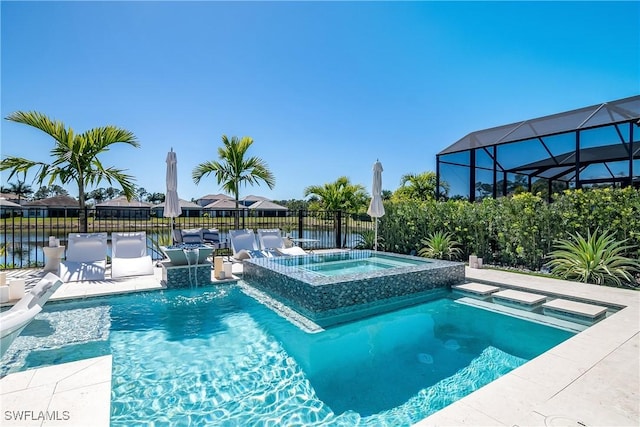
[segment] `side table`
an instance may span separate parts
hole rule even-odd
[[[49,247],[45,246],[43,249],[46,260],[44,271],[49,272],[53,272],[59,275],[60,262],[63,256],[65,250],[65,246]]]

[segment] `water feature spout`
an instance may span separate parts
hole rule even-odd
[[[189,281],[191,286],[193,287],[192,272],[192,266],[196,267],[195,268],[195,287],[198,287],[197,269],[199,256],[199,248],[182,248],[188,265]]]

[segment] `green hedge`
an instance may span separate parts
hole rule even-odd
[[[623,189],[568,190],[561,194],[556,195],[553,203],[548,203],[538,196],[527,193],[496,199],[487,199],[474,203],[463,201],[385,202],[386,215],[379,221],[379,234],[383,239],[385,250],[400,253],[415,253],[421,248],[420,240],[436,230],[451,232],[462,245],[463,261],[472,253],[481,256],[488,263],[538,270],[548,260],[547,255],[552,251],[554,240],[566,238],[572,233],[586,234],[587,230],[612,230],[618,240],[629,239],[628,243],[634,246],[634,253],[625,254],[630,257],[640,258],[640,191],[631,187]]]

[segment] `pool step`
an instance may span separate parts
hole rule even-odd
[[[544,314],[547,315],[563,319],[567,319],[575,321],[593,323],[605,317],[607,311],[606,307],[562,299],[555,299],[545,303],[542,306]]]
[[[529,310],[533,310],[545,302],[547,297],[544,295],[508,289],[502,291],[496,292],[491,295],[494,302],[501,304],[513,306]]]
[[[474,282],[466,283],[465,284],[452,286],[453,291],[454,290],[473,297],[487,298],[501,289],[499,287],[490,285],[482,284]]]

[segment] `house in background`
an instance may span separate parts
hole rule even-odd
[[[0,218],[9,218],[13,216],[20,216],[23,209],[23,207],[17,203],[10,201],[3,197],[0,197]]]
[[[239,200],[240,205],[241,205],[248,208],[248,207],[257,202],[262,201],[269,201],[269,199],[261,196],[251,195],[249,195]]]
[[[207,205],[203,208],[205,214],[206,214],[210,217],[223,217],[232,216],[236,208],[235,201],[234,199],[230,198],[228,199],[220,199],[213,202]],[[239,205],[239,209],[243,209],[243,205]]]
[[[27,202],[28,201],[23,198],[21,198],[17,195],[13,193],[6,193],[0,192],[0,198],[4,198],[8,201],[15,203],[20,204]]]
[[[141,219],[149,219],[150,215],[152,204],[135,200],[128,201],[124,195],[102,203],[96,204],[96,217],[101,219],[110,218]]]
[[[268,217],[286,217],[287,215],[288,208],[278,204],[266,199],[257,201],[247,207],[252,213],[253,216]]]
[[[198,204],[183,199],[179,199],[179,203],[182,210],[181,217],[198,217],[202,216],[203,211],[203,207]],[[159,204],[151,206],[151,210],[155,215],[157,217],[163,217],[165,204],[164,202]]]
[[[49,198],[31,201],[23,203],[23,216],[28,217],[53,217],[57,218],[72,217],[77,217],[79,212],[79,202],[73,197],[63,195],[59,195]]]
[[[206,195],[196,200],[196,202],[199,206],[204,207],[213,203],[220,200],[235,200],[232,197],[225,194],[220,193],[218,194],[212,194]]]
[[[238,209],[242,210],[244,216],[284,217],[287,215],[288,208],[277,204],[265,197],[254,195],[249,195],[238,200]],[[213,217],[219,217],[232,216],[236,208],[235,199],[225,194],[211,194],[202,197],[197,200],[198,205],[203,206],[204,214]],[[203,203],[210,200],[208,204]]]

